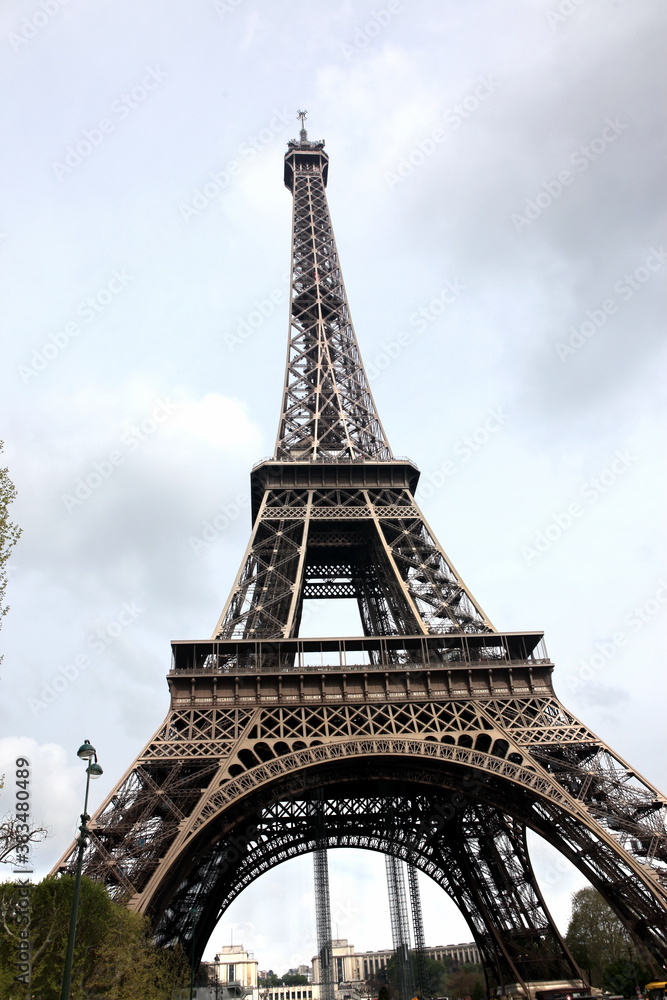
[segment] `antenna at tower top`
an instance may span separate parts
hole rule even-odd
[[[300,142],[307,142],[307,132],[305,126],[305,120],[307,117],[307,111],[303,110],[297,112],[297,118],[301,121],[300,138]]]

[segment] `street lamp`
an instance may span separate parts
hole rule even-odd
[[[89,831],[86,823],[90,818],[87,812],[90,779],[99,777],[103,772],[102,767],[98,764],[96,750],[86,739],[77,752],[77,756],[84,761],[88,761],[84,808],[81,818],[80,835],[77,840],[78,850],[76,866],[75,881],[65,966],[63,976],[60,1000],[69,1000],[70,994],[70,988],[79,900],[84,850],[88,842]]]

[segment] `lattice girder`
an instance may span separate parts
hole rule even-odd
[[[304,599],[357,597],[362,624],[367,634],[439,634],[455,631],[492,630],[491,623],[474,599],[428,528],[408,489],[340,489],[266,490],[255,522],[252,537],[236,582],[215,632],[216,638],[283,637],[297,636]],[[312,582],[319,573],[319,583]]]
[[[391,458],[391,452],[374,404],[352,324],[325,192],[324,160],[319,158],[295,165],[291,180],[293,195],[292,258],[290,333],[282,412],[275,457],[281,460],[312,460],[337,458],[383,460]]]
[[[408,862],[407,871],[410,903],[416,964],[417,996],[426,997],[428,992],[428,983],[426,967],[426,949],[421,902],[421,896],[417,874],[417,870],[412,864]]]
[[[293,695],[305,681],[304,672],[172,675],[173,708],[169,718],[93,821],[94,834],[86,856],[86,871],[108,883],[118,896],[132,895],[132,904],[160,921],[175,899],[195,891],[193,859],[209,851],[214,868],[226,831],[233,830],[238,809],[245,824],[257,801],[273,801],[288,789],[294,796],[313,779],[327,787],[319,776],[323,768],[342,767],[348,782],[355,773],[364,781],[391,762],[397,774],[411,762],[417,770],[420,789],[427,783],[435,795],[454,788],[463,768],[479,777],[471,808],[489,808],[517,820],[512,839],[516,856],[517,829],[531,828],[542,834],[596,885],[633,932],[658,956],[667,948],[664,915],[667,898],[666,803],[652,787],[629,772],[629,768],[561,706],[553,693],[497,698],[487,675],[487,695],[438,697],[442,676],[472,674],[464,664],[423,671],[379,665],[375,669],[391,682],[380,701],[353,685],[346,700],[346,674],[331,670],[318,698]],[[477,840],[472,829],[462,838],[460,864],[491,880],[485,896],[495,922],[500,920],[501,870],[511,871],[511,853]],[[521,941],[524,912],[510,907],[508,923],[501,923],[501,934]],[[425,844],[441,830],[440,818],[432,812],[430,826],[422,832]],[[477,677],[489,670],[477,664],[470,684],[478,687]],[[406,842],[416,834],[413,821],[400,837]],[[542,686],[536,666],[530,667],[536,688]],[[74,849],[62,861],[64,868],[73,863]],[[341,694],[329,694],[335,681]]]
[[[657,883],[638,887],[631,884],[638,868],[625,852],[620,851],[614,840],[599,829],[585,810],[572,810],[572,804],[562,791],[552,786],[528,763],[503,762],[462,745],[432,744],[386,738],[362,741],[355,747],[354,741],[324,745],[292,755],[303,763],[308,760],[312,769],[338,760],[347,779],[354,768],[355,749],[361,767],[366,773],[372,768],[367,758],[375,756],[380,762],[391,756],[396,774],[402,769],[398,762],[411,753],[425,755],[422,760],[439,760],[441,765],[446,761],[472,769],[483,778],[478,796],[494,807],[514,814],[521,824],[533,827],[570,858],[600,890],[618,911],[619,897],[625,897],[620,913],[630,928],[652,944],[654,953],[663,955],[665,946],[664,913],[665,886],[656,900]],[[220,792],[208,816],[213,819],[224,801],[233,802],[240,792],[248,794],[252,791],[251,772],[246,772]],[[285,767],[278,767],[279,759],[254,769],[257,776],[263,771],[265,780],[275,782],[290,775],[288,786],[293,795],[299,788],[298,777],[285,760]],[[431,784],[441,788],[448,783],[439,767],[430,777]],[[414,821],[402,836],[408,839],[414,835]],[[419,772],[419,783],[426,781],[426,771]],[[501,787],[508,779],[512,792]],[[433,830],[426,830],[427,836],[438,829],[437,821]],[[354,842],[346,841],[344,846],[354,846]],[[391,777],[392,768],[387,772],[384,777]]]
[[[399,1000],[410,1000],[415,996],[416,990],[412,967],[410,940],[410,929],[408,917],[408,909],[403,868],[403,862],[392,854],[385,854],[385,863],[388,891],[392,944],[397,963],[398,992]]]
[[[452,896],[466,916],[485,961],[490,987],[531,978],[549,979],[577,976],[576,970],[547,914],[539,905],[539,890],[533,889],[531,907],[516,898],[515,886],[526,896],[533,870],[515,862],[512,874],[522,871],[515,883],[505,875],[497,884],[497,905],[491,910],[484,900],[493,884],[488,874],[481,878],[479,862],[484,846],[471,855],[465,845],[472,826],[479,838],[477,814],[470,814],[464,790],[476,787],[474,772],[461,771],[447,796],[415,790],[427,775],[410,769],[405,788],[397,786],[402,775],[384,765],[367,774],[365,784],[349,785],[349,777],[330,775],[325,810],[328,849],[337,846],[370,848],[408,861],[412,856],[415,865],[439,883]],[[293,783],[287,787],[289,798],[265,805],[260,795],[247,804],[245,816],[252,815],[248,849],[243,849],[247,837],[231,834],[216,854],[202,855],[189,882],[191,889],[165,917],[160,932],[164,941],[179,939],[178,927],[188,927],[188,912],[196,897],[196,887],[203,887],[206,897],[219,896],[214,887],[224,885],[219,911],[209,910],[209,919],[214,923],[238,892],[276,864],[316,847],[318,838],[312,794]],[[518,931],[512,928],[512,913],[520,908],[527,915]],[[429,822],[434,813],[441,821],[438,829],[431,832]],[[498,833],[485,832],[485,842]],[[521,844],[516,855],[522,859]],[[486,820],[494,813],[487,809]],[[197,931],[206,935],[206,926]]]
[[[290,328],[282,411],[274,459],[262,462],[251,472],[252,536],[212,641],[174,644],[170,711],[165,721],[93,819],[84,870],[137,910],[149,914],[161,942],[181,941],[201,953],[217,920],[242,889],[269,868],[300,853],[353,845],[392,854],[436,879],[466,914],[484,962],[489,988],[539,978],[568,978],[575,968],[543,904],[526,849],[527,828],[543,836],[587,877],[661,966],[667,961],[667,801],[562,706],[553,692],[550,664],[538,633],[498,633],[437,541],[414,499],[419,473],[410,461],[393,458],[375,408],[354,333],[326,199],[328,155],[303,132],[285,157],[285,182],[294,195]],[[304,600],[352,598],[358,602],[362,637],[299,639]],[[72,870],[77,847],[73,844],[56,868]],[[327,822],[313,822],[315,799]]]

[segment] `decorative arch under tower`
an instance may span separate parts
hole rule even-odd
[[[274,457],[251,470],[252,535],[233,588],[210,640],[173,642],[168,716],[93,818],[84,870],[133,908],[149,915],[160,943],[182,942],[188,953],[200,956],[217,921],[243,888],[277,864],[303,853],[351,846],[383,852],[430,876],[451,896],[466,917],[482,957],[489,987],[581,976],[545,905],[527,853],[526,830],[532,829],[559,850],[598,890],[659,966],[667,960],[667,804],[664,797],[564,707],[553,692],[551,664],[540,632],[500,632],[494,627],[438,542],[414,499],[419,473],[413,462],[393,457],[374,403],[353,328],[326,197],[329,159],[322,141],[310,142],[302,123],[300,139],[288,143],[283,175],[293,199],[290,329],[282,409]],[[364,631],[360,637],[300,638],[304,600],[355,598]],[[75,846],[65,853],[56,870],[72,870]]]

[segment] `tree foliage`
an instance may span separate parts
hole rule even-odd
[[[604,978],[604,987],[609,993],[626,997],[634,997],[638,988],[642,990],[649,981],[654,978],[653,974],[645,961],[635,954],[631,948],[629,954],[612,963],[605,969]]]
[[[440,961],[426,957],[426,997],[447,996],[456,1000],[469,997],[473,1000],[482,1000],[486,995],[486,984],[481,966],[473,964],[458,965],[449,958]],[[398,966],[396,956],[392,955],[387,964],[386,976],[392,996],[398,996]],[[412,969],[415,984],[418,980],[417,959],[415,954],[411,953]]]
[[[81,888],[71,988],[71,1000],[170,1000],[173,988],[189,983],[189,964],[181,949],[170,951],[157,948],[150,940],[147,919],[110,900],[103,886],[83,877]],[[45,880],[29,887],[29,937],[32,963],[31,990],[15,981],[18,934],[21,925],[18,886],[12,883],[0,884],[0,995],[7,1000],[24,1000],[32,996],[45,1000],[59,1000],[64,966],[74,885],[74,877],[62,876]]]
[[[275,987],[283,985],[283,980],[279,977],[271,970],[269,970],[266,977],[260,978],[258,981],[259,986],[265,988]]]
[[[486,988],[485,981],[481,967],[477,965],[464,965],[463,967],[450,975],[446,984],[447,988],[446,995],[455,1000],[469,997],[473,1000],[482,1000],[486,995]]]
[[[280,978],[270,969],[267,976],[258,980],[259,986],[263,988],[271,987],[308,985],[308,978],[302,974],[290,973],[286,973]]]
[[[594,888],[586,887],[574,893],[572,900],[572,912],[566,936],[566,941],[576,961],[591,977],[591,985],[627,996],[633,995],[638,984],[641,988],[651,975],[646,958],[638,955],[636,947],[618,917]]]
[[[16,496],[16,490],[8,474],[8,468],[0,468],[0,625],[9,608],[5,603],[5,598],[7,583],[7,563],[13,548],[20,536],[22,530],[9,520],[9,508]],[[4,443],[0,440],[0,453],[3,449]]]

